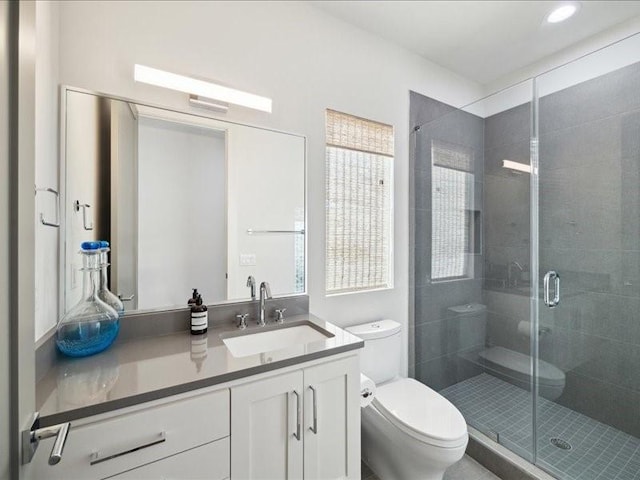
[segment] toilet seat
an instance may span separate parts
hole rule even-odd
[[[377,388],[373,403],[377,410],[390,422],[405,433],[424,443],[443,448],[458,448],[467,444],[468,438],[466,423],[461,413],[446,399],[425,385],[413,379],[403,378],[382,385]]]

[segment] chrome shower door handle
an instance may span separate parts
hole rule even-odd
[[[560,299],[560,277],[558,273],[554,271],[548,271],[544,277],[544,301],[545,305],[551,308],[558,306]],[[554,295],[552,300],[550,294],[550,285],[552,279],[554,283]]]

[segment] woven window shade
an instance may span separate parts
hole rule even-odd
[[[470,276],[470,214],[473,210],[474,188],[474,175],[468,171],[473,167],[473,152],[465,147],[455,146],[433,141],[432,146],[432,231],[431,276],[432,280],[443,280]]]
[[[473,172],[473,153],[471,149],[467,147],[452,144],[436,140],[432,140],[432,158],[433,164],[441,167],[468,172]]]
[[[338,293],[389,287],[391,283],[391,224],[393,149],[393,127],[327,109],[326,186],[326,290],[331,293]]]

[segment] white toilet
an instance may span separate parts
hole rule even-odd
[[[467,425],[462,415],[448,400],[416,380],[399,377],[402,350],[400,324],[392,320],[384,320],[347,328],[349,332],[363,339],[366,343],[361,358],[362,373],[374,381],[377,387],[373,403],[362,410],[362,458],[382,480],[441,480],[446,469],[463,457],[468,441]]]

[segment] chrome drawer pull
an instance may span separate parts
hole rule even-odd
[[[296,429],[293,435],[296,439],[296,440],[301,441],[301,408],[300,395],[295,389],[293,392],[296,398]]]
[[[90,465],[93,465],[122,456],[147,448],[161,443],[166,442],[166,433],[163,431],[154,439],[148,443],[142,445],[136,446],[126,450],[119,452],[111,454],[102,454],[99,452],[95,452],[91,454]]]
[[[317,412],[317,389],[310,385],[309,388],[312,391],[313,395],[312,408],[313,406],[313,424],[310,428],[310,429],[313,433],[317,435],[318,431]]]

